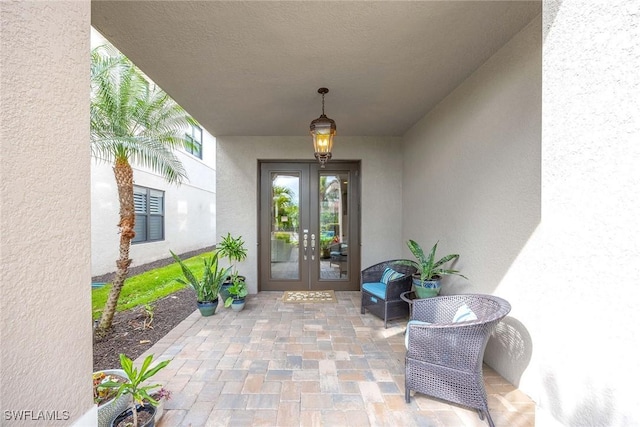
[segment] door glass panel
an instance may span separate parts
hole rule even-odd
[[[336,280],[349,277],[348,248],[349,234],[348,223],[348,190],[349,176],[348,172],[328,172],[320,172],[318,198],[319,196],[320,254],[320,279],[331,279]]]
[[[274,279],[287,279],[296,280],[300,279],[299,252],[299,214],[300,174],[296,172],[288,172],[286,173],[271,173],[271,231],[270,254],[271,258],[270,269],[270,277]]]

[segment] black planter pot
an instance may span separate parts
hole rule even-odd
[[[149,413],[151,416],[147,422],[143,423],[138,422],[138,427],[155,427],[155,418],[156,408],[151,405],[146,405],[144,406],[137,406],[138,417],[143,412]],[[132,410],[129,408],[114,419],[115,420],[111,423],[111,427],[116,427],[122,421],[128,417],[132,415]]]

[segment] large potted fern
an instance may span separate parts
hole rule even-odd
[[[198,308],[202,316],[210,316],[214,314],[218,305],[218,295],[221,287],[228,275],[231,267],[225,268],[219,266],[219,257],[217,252],[214,252],[211,257],[204,259],[204,269],[201,278],[196,277],[192,270],[174,253],[170,251],[173,257],[179,264],[185,279],[180,278],[174,279],[178,282],[192,287],[196,292]]]
[[[413,240],[409,240],[407,244],[410,250],[415,257],[417,261],[408,261],[402,262],[402,264],[415,266],[418,271],[412,276],[414,291],[418,298],[426,298],[436,296],[440,293],[442,277],[446,275],[457,275],[466,279],[458,270],[442,268],[445,263],[455,260],[459,258],[459,254],[453,254],[447,255],[436,261],[435,257],[438,241],[432,248],[428,255],[426,255],[420,245]]]

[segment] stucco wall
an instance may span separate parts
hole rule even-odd
[[[4,2],[0,3],[1,76],[0,169],[0,320],[0,413],[2,425],[68,425],[88,413],[83,422],[95,423],[90,379],[92,370],[90,286],[90,167],[89,134],[89,47],[90,1],[46,2]],[[38,411],[46,411],[38,422],[31,421],[41,415]],[[13,421],[19,414],[28,421]]]
[[[586,1],[544,2],[542,28],[535,22],[515,37],[405,137],[405,170],[411,170],[421,162],[428,171],[414,184],[415,176],[405,175],[403,182],[405,191],[403,235],[431,242],[439,238],[443,244],[442,252],[460,251],[462,257],[457,265],[472,279],[450,281],[446,292],[489,292],[505,297],[513,306],[510,316],[500,325],[487,350],[485,360],[537,402],[536,425],[623,426],[640,424],[635,387],[640,379],[640,367],[633,349],[638,338],[639,313],[634,302],[640,270],[639,186],[640,182],[640,124],[638,120],[640,84],[639,5],[632,0],[596,2]],[[444,200],[431,205],[413,199],[410,195],[427,185]]]
[[[257,196],[258,174],[258,160],[277,159],[311,159],[313,154],[310,137],[219,137],[217,139],[217,160],[218,164],[217,181],[217,229],[220,236],[229,232],[233,235],[242,235],[248,247],[248,258],[238,267],[247,278],[251,294],[257,292],[258,238]],[[365,267],[381,260],[399,256],[402,252],[399,237],[401,230],[401,206],[402,196],[401,179],[402,161],[399,138],[351,137],[337,137],[334,146],[334,159],[361,160],[361,193],[362,215],[361,238],[362,242],[361,263]]]
[[[414,239],[427,251],[439,240],[438,255],[458,253],[462,256],[454,266],[462,271],[470,280],[455,277],[445,278],[443,293],[480,292],[493,292],[523,245],[537,226],[540,216],[540,84],[541,78],[540,19],[515,37],[407,133],[404,138],[404,217],[403,240]],[[404,254],[411,256],[407,249]]]
[[[640,54],[640,3],[634,0],[599,1],[546,2],[544,14],[542,117],[542,225],[524,252],[522,262],[515,264],[512,282],[523,280],[525,291],[518,299],[528,303],[526,320],[534,339],[534,359],[524,378],[527,389],[537,390],[540,413],[565,425],[602,425],[623,426],[640,425],[640,415],[637,409],[637,385],[640,381],[640,367],[635,349],[639,339],[640,312],[635,301],[640,275],[640,196]],[[543,278],[549,291],[541,298],[533,288],[536,276]]]
[[[541,94],[541,17],[533,21],[502,48],[404,136],[404,240],[415,239],[427,250],[439,240],[437,256],[458,252],[461,258],[454,264],[469,280],[453,276],[444,279],[442,294],[471,293],[488,293],[506,297],[513,305],[511,316],[501,325],[505,336],[516,334],[518,339],[527,340],[528,330],[521,325],[523,305],[519,297],[522,285],[519,281],[506,282],[505,277],[540,222]],[[516,386],[531,357],[532,349],[529,342],[503,352],[505,343],[494,339],[489,342],[485,360]]]
[[[176,152],[188,175],[188,181],[178,186],[174,184],[170,185],[158,175],[146,169],[134,165],[134,181],[136,185],[165,191],[165,239],[161,241],[132,244],[131,249],[132,266],[138,265],[169,257],[169,250],[180,253],[213,245],[216,240],[215,161],[216,139],[203,129],[203,160],[198,159],[188,153]],[[116,184],[111,165],[93,160],[92,165],[92,213],[92,276],[99,275],[115,271],[115,263],[119,255],[119,237],[117,225],[119,221],[119,207]]]

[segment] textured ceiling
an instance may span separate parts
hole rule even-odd
[[[542,11],[540,1],[391,1],[387,2],[267,1],[113,1],[92,0],[92,25],[137,65],[214,135],[305,135],[312,120],[321,114],[321,97],[316,90],[323,85],[331,90],[326,96],[326,114],[337,122],[338,135],[378,136],[401,136],[514,35]]]

